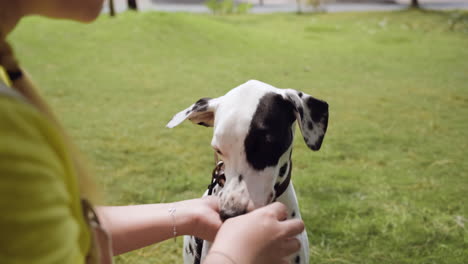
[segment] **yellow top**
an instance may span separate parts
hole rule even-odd
[[[78,263],[83,264],[90,247],[91,239],[87,225],[82,215],[76,172],[61,134],[56,127],[31,105],[15,98],[5,95],[1,90],[10,89],[4,84],[5,80],[0,76],[0,236],[0,263],[5,264],[16,263],[51,264]]]
[[[3,81],[5,83],[9,86],[11,86],[11,83],[6,72],[2,66],[0,66],[0,81]]]

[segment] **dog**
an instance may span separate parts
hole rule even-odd
[[[258,208],[278,200],[287,206],[289,218],[301,218],[296,195],[291,179],[292,163],[291,158],[296,120],[299,125],[305,142],[310,149],[317,151],[321,146],[328,126],[328,104],[305,93],[291,89],[279,89],[257,80],[251,80],[233,89],[223,96],[216,98],[202,98],[186,109],[176,114],[167,125],[171,129],[187,119],[196,124],[214,128],[211,146],[223,162],[218,165],[209,189],[203,195],[215,195],[219,197],[220,207],[220,216],[222,220],[245,214],[249,203]],[[184,239],[184,264],[200,263],[208,252],[211,243],[187,235]],[[309,263],[309,248],[307,235],[305,230],[297,237],[301,243],[301,250],[290,257],[290,263]]]

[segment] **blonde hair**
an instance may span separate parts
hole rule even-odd
[[[65,145],[68,149],[77,174],[80,193],[82,197],[96,203],[99,199],[95,182],[91,178],[87,168],[84,166],[83,158],[63,128],[55,115],[49,106],[42,98],[35,86],[27,74],[22,69],[19,65],[18,61],[15,56],[12,48],[5,38],[2,32],[0,32],[0,66],[2,66],[11,80],[11,87],[22,95],[49,120],[56,126],[63,137]]]

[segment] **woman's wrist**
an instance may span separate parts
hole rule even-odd
[[[222,223],[218,211],[218,200],[214,198],[200,198],[178,202],[173,205],[176,207],[177,234],[182,235],[189,235],[198,237],[204,240],[214,241],[216,234]]]
[[[195,235],[194,233],[199,227],[200,219],[201,217],[199,212],[202,206],[201,201],[197,201],[200,199],[192,199],[194,200],[189,200],[177,202],[176,203],[168,204],[168,210],[173,207],[175,210],[175,219],[174,223],[177,231],[177,235]]]
[[[191,200],[187,201],[184,201],[173,203],[168,204],[168,215],[172,218],[173,228],[174,226],[178,236],[181,235],[192,235],[193,230],[196,226],[198,222],[198,217],[195,210],[190,206]],[[173,210],[173,213],[171,214],[170,210]]]
[[[251,245],[247,240],[237,239],[240,238],[249,238],[245,234],[240,237],[236,235],[234,236],[223,232],[218,236],[212,245],[210,250],[207,256],[211,256],[210,258],[218,259],[225,258],[230,259],[223,262],[206,262],[210,264],[213,263],[227,263],[231,264],[232,262],[236,264],[250,264],[255,263],[255,257],[257,250],[257,245]],[[232,241],[236,241],[236,243],[232,243]]]

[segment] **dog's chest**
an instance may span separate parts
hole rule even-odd
[[[186,236],[184,239],[184,264],[199,264],[208,253],[212,243],[190,236]],[[301,217],[294,188],[291,182],[284,194],[280,196],[277,200],[285,205],[288,209],[288,219],[300,219]],[[296,237],[301,243],[301,249],[296,253],[289,257],[289,264],[307,264],[309,257],[309,245],[306,231],[305,230]],[[218,196],[224,187],[217,184],[213,186],[211,191],[212,195]],[[210,190],[207,190],[203,196],[207,196]]]

